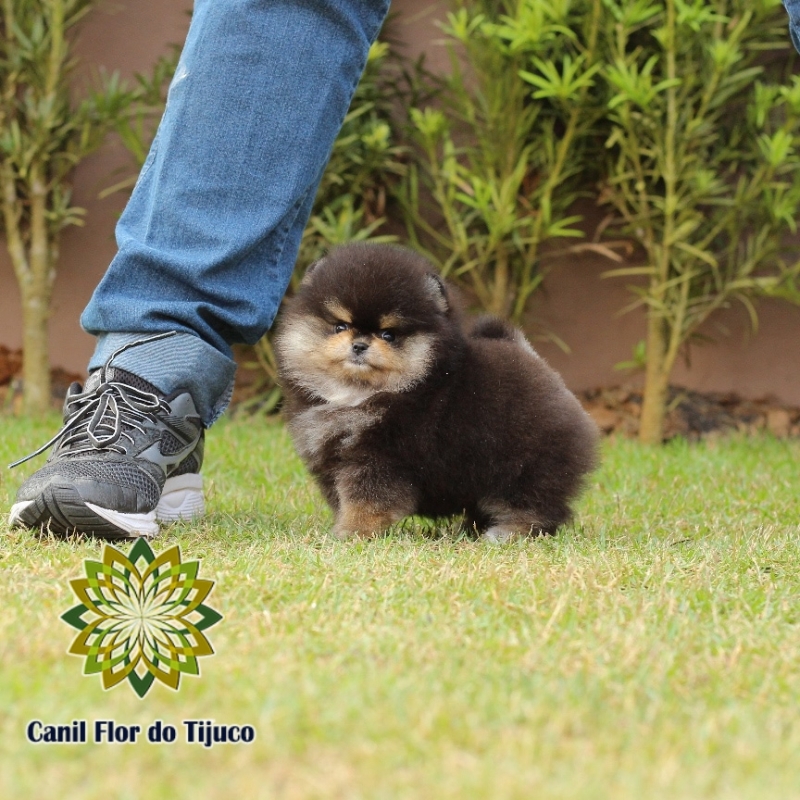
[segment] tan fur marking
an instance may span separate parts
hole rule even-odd
[[[405,318],[401,315],[396,313],[389,313],[391,314],[382,315],[379,320],[379,325],[382,330],[389,329],[401,326],[405,322]]]
[[[407,338],[400,349],[403,365],[399,365],[391,380],[387,382],[387,390],[396,392],[407,391],[426,377],[430,369],[433,352],[434,335],[429,334],[415,334]]]
[[[338,320],[350,324],[352,323],[352,314],[350,312],[334,299],[324,301],[325,308]]]
[[[339,510],[334,528],[334,535],[341,540],[360,538],[373,538],[404,517],[404,513],[392,510],[379,510],[361,504],[351,503],[343,503]]]

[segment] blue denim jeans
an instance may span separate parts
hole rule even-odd
[[[127,350],[114,363],[139,375],[166,393],[181,388],[190,390],[207,425],[227,406],[235,370],[230,345],[240,342],[255,343],[271,325],[287,287],[318,185],[373,42],[388,11],[389,0],[196,0],[189,32],[154,142],[116,231],[118,251],[80,319],[85,330],[100,337],[88,368],[99,368],[119,346],[149,334],[177,331],[178,335]]]
[[[800,52],[800,0],[783,0],[783,3],[789,15],[789,30],[792,41],[796,49]]]

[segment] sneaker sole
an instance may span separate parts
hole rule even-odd
[[[167,479],[157,509],[145,514],[126,513],[104,508],[84,501],[72,485],[50,486],[43,495],[35,500],[19,502],[12,506],[9,517],[9,525],[33,528],[46,528],[54,532],[63,534],[77,532],[86,533],[105,538],[153,538],[159,534],[159,522],[170,522],[201,518],[205,512],[202,475],[197,474],[187,474]]]

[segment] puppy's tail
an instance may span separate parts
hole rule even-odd
[[[521,330],[504,320],[494,316],[484,315],[476,319],[469,331],[469,336],[473,338],[509,341],[524,349],[537,358],[540,358]]]
[[[468,335],[473,338],[502,339],[512,341],[516,341],[517,333],[517,329],[508,322],[497,317],[485,315],[477,318],[472,325]]]

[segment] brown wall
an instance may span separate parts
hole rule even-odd
[[[645,336],[645,326],[642,311],[618,315],[635,298],[625,288],[625,281],[604,279],[600,274],[613,266],[598,258],[583,259],[579,262],[560,263],[544,285],[544,291],[532,305],[532,315],[548,329],[557,333],[572,350],[568,355],[551,342],[536,343],[537,348],[564,377],[574,390],[625,383],[639,384],[640,376],[614,370],[614,365],[631,359],[633,346]],[[673,374],[672,383],[701,391],[735,392],[750,399],[772,396],[787,404],[800,405],[800,309],[778,301],[764,301],[760,307],[760,327],[757,336],[751,336],[747,314],[742,307],[727,308],[700,331],[715,343],[696,345],[689,350],[690,366],[680,360]]]
[[[78,318],[115,251],[113,234],[115,222],[124,204],[125,196],[120,193],[103,200],[98,199],[98,193],[132,171],[130,157],[120,145],[109,144],[80,165],[76,171],[73,202],[87,210],[85,226],[68,228],[63,232],[50,327],[50,348],[52,364],[82,373],[93,348],[94,339],[80,329]],[[88,73],[100,66],[119,71],[124,77],[132,77],[135,72],[147,72],[158,57],[166,52],[169,44],[182,42],[185,37],[192,0],[128,0],[103,0],[82,24],[79,35],[78,54]],[[11,264],[3,247],[0,251],[0,343],[12,348],[21,347],[21,327],[19,295]]]
[[[629,359],[633,345],[645,335],[642,314],[614,315],[631,300],[622,282],[601,279],[600,273],[611,266],[598,258],[561,259],[547,280],[543,291],[532,305],[531,319],[556,333],[572,348],[569,356],[547,341],[536,345],[574,389],[621,383],[627,376],[613,370],[614,363]],[[675,382],[695,389],[733,391],[754,398],[770,394],[784,402],[800,405],[800,309],[768,301],[761,306],[761,326],[757,337],[748,337],[745,313],[740,309],[725,311],[705,332],[717,339],[717,344],[693,348],[691,369],[681,363],[674,376]],[[94,341],[79,329],[78,317],[115,250],[112,227],[125,199],[120,195],[99,202],[97,192],[119,178],[112,173],[130,163],[120,146],[109,145],[77,169],[74,201],[88,210],[86,227],[66,230],[63,239],[50,331],[52,362],[70,370],[83,371]],[[188,22],[189,0],[168,3],[161,0],[105,0],[81,29],[80,54],[87,64],[105,65],[126,75],[147,70],[169,43],[182,41]],[[434,20],[442,19],[448,0],[394,0],[393,9],[398,15],[395,33],[405,41],[409,56],[425,51],[430,68],[446,70],[448,61]],[[0,255],[0,344],[18,348],[21,342],[18,292],[4,251]]]

